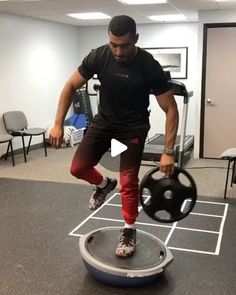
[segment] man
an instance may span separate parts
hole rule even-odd
[[[103,204],[108,193],[112,191],[117,185],[117,180],[104,177],[95,167],[105,152],[109,149],[111,140],[113,137],[129,147],[120,157],[120,191],[122,198],[122,212],[125,223],[115,254],[120,257],[131,256],[135,250],[136,235],[135,222],[138,215],[138,206],[139,200],[138,195],[139,183],[138,176],[145,140],[150,127],[148,109],[150,91],[155,95],[160,106],[166,114],[166,123],[165,146],[160,162],[160,170],[167,175],[172,175],[174,167],[173,151],[178,125],[178,110],[172,92],[159,63],[147,52],[137,47],[138,35],[136,31],[136,24],[133,19],[124,15],[113,17],[108,28],[109,43],[94,50],[87,55],[82,63],[65,84],[60,97],[54,126],[51,130],[49,140],[56,148],[60,147],[63,136],[63,125],[66,114],[71,104],[73,91],[80,88],[96,73],[101,84],[100,93],[100,103],[97,114],[87,131],[74,156],[71,167],[71,173],[76,177],[84,180],[97,187],[89,202],[90,209],[95,210]]]

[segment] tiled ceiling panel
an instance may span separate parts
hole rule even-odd
[[[91,12],[102,12],[111,16],[112,17],[119,14],[127,14],[135,18],[135,19],[138,24],[147,23],[154,23],[147,17],[154,14],[175,14],[181,13],[185,15],[188,22],[198,21],[198,11],[205,10],[230,9],[236,9],[236,1],[228,1],[218,2],[214,0],[169,0],[167,4],[135,5],[125,5],[116,0],[38,0],[14,0],[4,1],[0,0],[0,11],[8,13],[52,21],[79,26],[96,25],[106,25],[110,20],[89,20],[83,21],[74,19],[67,16],[68,13]]]

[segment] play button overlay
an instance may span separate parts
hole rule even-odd
[[[120,155],[128,149],[128,148],[125,144],[121,142],[116,139],[112,138],[110,142],[110,147],[108,151],[104,154],[99,162],[100,165],[107,170],[114,172],[120,172]]]
[[[111,157],[116,157],[116,156],[121,154],[122,152],[126,151],[128,147],[119,141],[115,139],[111,139]]]

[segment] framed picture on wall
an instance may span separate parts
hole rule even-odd
[[[156,59],[161,65],[164,71],[170,71],[171,77],[171,78],[180,79],[187,79],[187,75],[188,53],[188,47],[164,47],[160,48],[142,48],[144,49],[153,55],[154,59]]]

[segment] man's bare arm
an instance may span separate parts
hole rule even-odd
[[[156,96],[158,102],[160,106],[165,113],[166,114],[165,135],[165,148],[173,149],[174,147],[177,132],[178,128],[178,117],[179,119],[177,106],[171,89],[163,94],[162,95]]]
[[[173,150],[176,138],[178,128],[179,116],[176,102],[173,95],[172,90],[170,90],[159,96],[156,96],[158,102],[160,106],[165,113],[166,114],[165,133],[165,148],[168,149]],[[161,156],[160,167],[161,171],[167,174],[167,175],[171,175],[173,172],[174,156],[163,153],[162,158]]]
[[[49,142],[57,148],[59,148],[61,145],[63,137],[63,126],[65,118],[65,117],[72,102],[72,96],[73,92],[77,89],[79,89],[85,84],[87,80],[77,71],[75,71],[68,80],[62,90],[59,101],[56,114],[54,125],[51,130],[50,133],[49,138]]]

